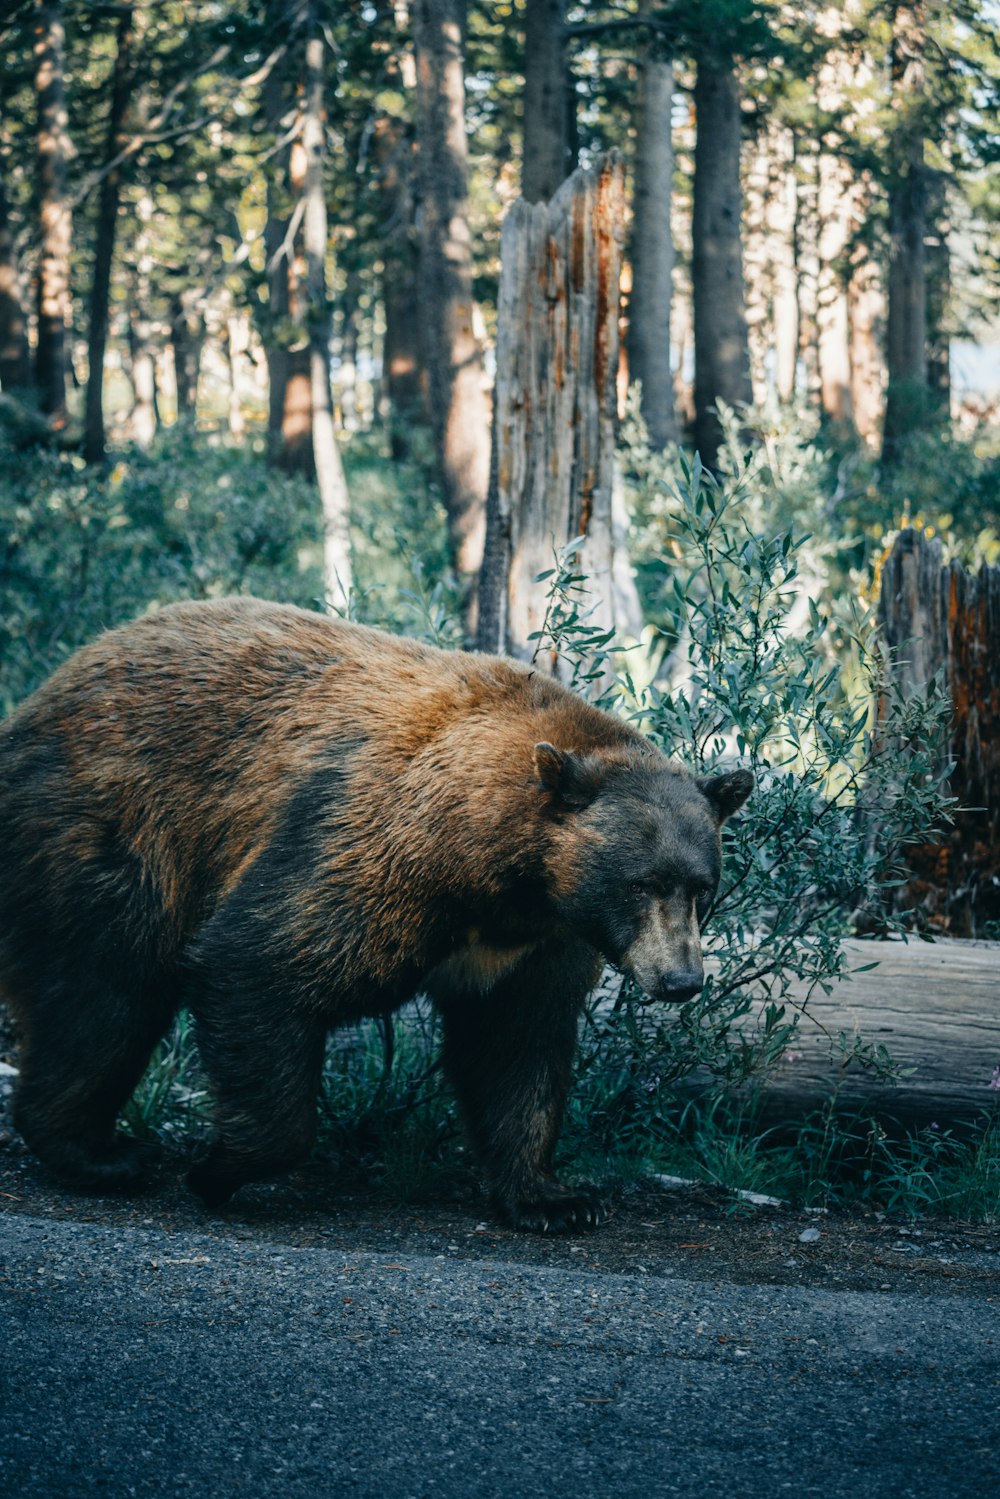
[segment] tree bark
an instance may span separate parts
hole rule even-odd
[[[263,101],[268,126],[282,143],[274,158],[274,170],[268,175],[265,244],[268,291],[265,348],[269,378],[268,450],[271,463],[290,472],[312,473],[310,352],[303,324],[302,291],[301,224],[304,208],[305,158],[300,138],[301,126],[296,99],[297,72],[302,62],[303,30],[306,18],[303,0],[297,0],[290,11],[288,0],[268,0],[268,31],[274,42],[286,45],[285,55],[266,79]]]
[[[30,366],[26,320],[22,296],[17,256],[3,171],[4,162],[0,161],[0,388],[6,395],[30,385]]]
[[[853,253],[851,277],[848,288],[852,411],[856,430],[869,444],[875,446],[882,426],[883,406],[883,371],[882,338],[884,323],[884,298],[879,270],[866,244],[860,244]]]
[[[694,96],[697,121],[693,195],[692,260],[695,354],[695,444],[706,467],[715,468],[722,431],[715,408],[718,400],[735,407],[752,401],[740,235],[741,194],[740,180],[741,115],[738,77],[732,68],[703,59],[698,62]]]
[[[378,169],[380,213],[380,235],[383,263],[382,286],[385,327],[383,346],[383,388],[389,405],[392,452],[395,458],[404,458],[409,450],[408,428],[421,412],[422,380],[419,326],[413,310],[418,306],[418,259],[415,238],[412,181],[412,144],[405,123],[386,114],[375,121],[373,151]]]
[[[951,267],[949,241],[951,226],[949,218],[947,180],[942,171],[927,174],[926,185],[927,219],[925,241],[927,347],[927,379],[929,404],[937,416],[947,418],[950,414],[951,376],[950,369],[950,327]]]
[[[925,237],[926,231],[926,171],[921,102],[924,86],[924,6],[920,0],[895,9],[891,56],[893,103],[897,116],[894,159],[889,189],[890,240],[886,350],[888,379],[882,449],[882,462],[889,464],[898,461],[907,436],[920,428],[927,414],[926,293]]]
[[[541,628],[546,614],[546,587],[534,579],[552,565],[552,550],[584,535],[579,567],[589,581],[594,624],[636,632],[641,623],[614,499],[614,457],[617,419],[618,291],[623,231],[623,172],[616,158],[607,158],[590,170],[578,169],[550,202],[529,205],[522,199],[511,208],[503,224],[497,338],[497,380],[493,434],[493,465],[486,556],[481,580],[478,648],[530,658],[536,647],[529,637]],[[540,668],[558,668],[558,662],[539,658]]]
[[[745,305],[752,390],[754,401],[765,401],[768,388],[768,369],[773,342],[772,310],[774,301],[773,278],[773,243],[769,219],[771,202],[774,191],[774,141],[771,131],[759,131],[749,151],[744,152],[741,173],[743,195],[741,215],[741,243],[744,275]]]
[[[337,403],[339,407],[339,424],[345,432],[357,431],[362,422],[359,405],[358,364],[361,336],[361,313],[359,301],[362,294],[362,278],[356,266],[347,271],[343,293],[339,299],[340,306],[339,327],[335,345],[339,364]]]
[[[467,198],[467,149],[465,132],[462,15],[459,0],[415,0],[412,14],[417,72],[416,103],[422,212],[420,301],[432,420],[456,573],[472,589],[482,560],[485,531],[485,505],[489,476],[489,406],[483,386],[482,352],[473,327],[472,257]]]
[[[834,422],[847,425],[852,419],[848,302],[845,265],[847,220],[844,211],[851,185],[850,171],[842,160],[824,152],[819,157],[819,214],[817,310],[817,351],[822,411]]]
[[[671,229],[673,166],[672,121],[673,71],[671,62],[659,56],[655,37],[647,43],[639,60],[635,121],[636,143],[635,154],[632,243],[632,286],[629,308],[628,345],[631,380],[641,382],[641,410],[652,446],[659,451],[678,437],[673,395],[670,336],[674,253]],[[644,0],[642,14],[649,12],[651,0]]]
[[[907,861],[914,875],[899,897],[903,906],[916,906],[933,926],[958,936],[982,936],[1000,917],[1000,565],[982,565],[977,575],[966,571],[956,560],[945,564],[941,542],[909,528],[901,532],[883,569],[878,612],[886,642],[897,651],[892,669],[903,691],[925,688],[935,674],[941,673],[950,695],[953,715],[946,760],[950,767],[950,790],[960,803],[951,827],[934,842],[910,850]]]
[[[569,119],[570,97],[565,50],[565,0],[526,0],[525,24],[522,172],[521,193],[527,202],[549,201],[572,170],[569,141]]]
[[[797,191],[794,132],[782,130],[776,139],[778,179],[769,217],[774,261],[774,308],[775,386],[781,404],[789,404],[795,396],[799,349],[799,312],[797,292],[796,244],[797,240]]]
[[[240,382],[239,373],[240,361],[249,357],[247,350],[247,329],[242,318],[230,313],[224,328],[224,350],[229,379],[228,410],[228,423],[230,435],[239,441],[244,436],[246,425],[240,399]]]
[[[108,333],[111,279],[120,195],[121,165],[105,172],[100,187],[93,273],[89,303],[88,326],[88,371],[85,404],[84,457],[91,465],[104,462],[106,442],[103,409],[104,364]],[[115,160],[123,145],[122,128],[132,86],[133,6],[126,5],[119,16],[115,62],[112,77],[105,151],[106,166]]]
[[[852,421],[847,246],[855,184],[851,167],[840,151],[833,151],[825,130],[819,140],[817,213],[818,217],[817,346],[821,410],[832,421],[843,426]],[[843,121],[842,129],[850,130],[852,122],[848,107],[854,65],[844,43],[846,30],[855,18],[848,15],[842,4],[823,7],[817,19],[819,32],[829,47],[819,67],[816,86],[820,120]]]
[[[818,358],[818,303],[819,263],[818,244],[819,152],[814,145],[797,151],[797,178],[795,244],[796,287],[799,339],[799,376],[803,395],[811,408],[820,404],[820,380]]]
[[[330,384],[330,317],[326,277],[327,217],[324,190],[324,170],[326,157],[323,82],[324,43],[317,19],[315,3],[310,5],[309,34],[306,46],[306,80],[301,139],[306,156],[305,178],[304,239],[309,345],[312,449],[324,524],[324,577],[327,604],[340,612],[348,608],[352,583],[348,491],[335,433]]]
[[[980,1130],[983,1114],[996,1096],[991,1090],[991,1073],[1000,1054],[1000,1027],[996,999],[1000,944],[968,941],[885,942],[847,938],[844,943],[850,976],[833,983],[829,993],[796,980],[782,996],[782,1003],[806,1009],[791,1048],[762,1083],[736,1089],[736,1097],[753,1092],[754,1118],[768,1128],[790,1123],[834,1104],[846,1116],[879,1117],[887,1130],[935,1125],[961,1133],[965,1127]],[[834,1040],[842,1033],[849,1038],[858,1035],[883,1043],[905,1074],[895,1086],[858,1067],[845,1068]],[[747,1015],[747,1027],[763,1024],[765,1005],[757,1001]],[[696,1072],[685,1086],[695,1092],[711,1080]]]
[[[69,148],[64,90],[64,32],[60,0],[39,0],[35,24],[35,44],[37,116],[37,177],[41,240],[41,253],[38,278],[38,307],[35,379],[40,407],[56,428],[64,427],[67,419],[66,398],[67,365],[66,336],[70,315],[70,273],[71,213],[64,186]]]
[[[156,376],[156,359],[150,310],[150,284],[153,262],[150,228],[154,215],[154,203],[148,193],[143,193],[135,207],[139,226],[133,251],[134,264],[130,278],[129,339],[133,393],[133,405],[130,421],[132,439],[140,448],[147,449],[153,444],[158,423],[158,410]]]
[[[177,398],[177,418],[195,418],[202,351],[205,338],[205,325],[203,315],[195,304],[196,293],[175,293],[170,299],[170,330]]]

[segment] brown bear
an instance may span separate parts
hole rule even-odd
[[[0,727],[0,994],[22,1022],[23,1052],[15,1122],[40,1159],[77,1185],[100,1189],[131,1184],[145,1166],[142,1147],[115,1132],[116,1119],[178,1007],[191,1010],[217,1106],[218,1139],[188,1181],[209,1206],[223,1204],[242,1184],[279,1173],[304,1155],[312,1142],[325,1037],[333,1026],[392,1011],[418,992],[429,993],[443,1018],[444,1062],[500,1213],[513,1226],[549,1230],[595,1225],[604,1211],[595,1190],[560,1185],[550,1167],[570,1078],[580,1011],[607,958],[658,1000],[684,1001],[702,987],[699,924],[720,879],[720,826],[752,789],[746,771],[695,780],[624,722],[595,708],[528,664],[444,650],[294,608],[237,598],[165,607],[82,648]]]

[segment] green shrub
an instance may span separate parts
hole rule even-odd
[[[44,450],[19,451],[11,445],[0,451],[0,716],[38,686],[70,652],[100,632],[149,609],[180,599],[248,593],[317,608],[322,606],[320,505],[312,482],[273,471],[252,445],[234,447],[179,426],[163,435],[152,452],[123,451],[107,473],[86,467],[77,455]],[[446,559],[446,524],[419,465],[389,464],[376,436],[357,437],[344,449],[353,505],[352,526],[356,583],[353,613],[369,622],[445,640],[449,638],[451,611]]]
[[[669,571],[661,590],[662,633],[647,657],[625,653],[612,686],[599,660],[610,644],[588,621],[575,562],[577,542],[562,550],[550,579],[550,607],[540,646],[558,653],[566,679],[600,692],[603,705],[622,712],[671,755],[699,774],[740,763],[753,771],[757,790],[727,830],[723,881],[704,937],[709,973],[701,995],[674,1011],[647,1004],[628,980],[593,1005],[585,1034],[576,1109],[603,1122],[609,1145],[630,1132],[647,1143],[662,1128],[673,1085],[697,1070],[725,1089],[766,1074],[792,1042],[815,990],[826,990],[846,972],[843,938],[858,907],[877,906],[902,873],[901,852],[948,814],[938,754],[948,706],[938,690],[904,700],[888,679],[873,617],[859,606],[841,620],[837,642],[830,644],[831,622],[799,575],[799,558],[809,550],[809,537],[770,530],[759,453],[723,482],[680,461],[678,482],[665,491],[661,515]],[[891,1059],[879,1045],[842,1039],[833,1043],[842,1060],[892,1075]],[[846,683],[837,662],[847,642],[853,669]],[[882,701],[882,718],[875,723],[872,704]]]
[[[673,1012],[649,1005],[619,978],[589,1008],[567,1132],[575,1156],[597,1151],[625,1173],[686,1157],[739,1186],[770,1181],[756,1144],[716,1128],[722,1105],[710,1101],[699,1115],[679,1109],[674,1087],[697,1069],[721,1090],[762,1077],[791,1043],[813,991],[828,988],[844,971],[843,937],[856,907],[877,904],[899,876],[900,852],[948,813],[936,766],[945,705],[937,692],[904,703],[888,688],[871,616],[844,596],[832,607],[822,603],[839,555],[833,543],[808,534],[815,493],[829,466],[815,442],[789,458],[771,441],[747,464],[733,445],[731,473],[721,485],[674,453],[664,458],[633,449],[632,483],[643,482],[640,551],[656,626],[633,653],[609,657],[612,642],[589,621],[573,544],[561,553],[548,580],[550,604],[541,647],[555,649],[572,684],[630,719],[695,772],[740,762],[754,771],[758,790],[726,832],[725,878],[705,936],[710,974],[702,995]],[[272,473],[259,456],[177,433],[152,456],[128,455],[102,480],[65,455],[7,453],[0,491],[0,706],[5,712],[83,640],[145,608],[175,598],[245,590],[310,605],[320,599],[318,507],[313,486]],[[395,1065],[386,1068],[375,1026],[332,1038],[324,1087],[325,1141],[346,1164],[382,1158],[387,1182],[401,1185],[450,1155],[456,1116],[435,1069],[436,1029],[418,1006],[399,1020]],[[443,515],[418,466],[389,465],[375,438],[353,439],[344,452],[353,495],[357,616],[447,644],[457,638]],[[135,1096],[128,1120],[138,1132],[176,1121],[202,1126],[207,1116],[184,1021]],[[832,1124],[803,1147],[816,1172],[806,1196],[836,1163],[839,1137]],[[879,1047],[833,1040],[846,1061],[891,1073],[891,1061]],[[919,1179],[917,1144],[910,1159],[883,1151],[878,1178]],[[976,1179],[995,1172],[995,1151],[954,1168]],[[882,696],[885,714],[876,726],[871,705]],[[416,555],[412,537],[427,545],[427,561]]]

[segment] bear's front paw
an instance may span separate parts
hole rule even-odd
[[[512,1227],[530,1232],[551,1233],[578,1232],[596,1228],[606,1221],[610,1214],[608,1206],[601,1198],[596,1188],[586,1185],[574,1188],[554,1186],[543,1187],[537,1194],[517,1200],[513,1205],[505,1205],[501,1210]]]
[[[220,1208],[227,1202],[242,1183],[222,1168],[210,1156],[190,1170],[187,1177],[187,1183],[191,1191],[210,1209]]]
[[[160,1141],[153,1139],[140,1141],[117,1133],[111,1141],[88,1151],[84,1143],[75,1143],[64,1154],[64,1163],[57,1163],[57,1173],[78,1189],[107,1193],[135,1191],[143,1185],[151,1169],[163,1155]]]

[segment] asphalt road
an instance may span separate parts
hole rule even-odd
[[[21,1499],[68,1499],[72,1496],[369,1496],[373,1499],[474,1499],[498,1496],[739,1496],[805,1495],[934,1499],[996,1493],[1000,1468],[1000,1295],[913,1296],[791,1286],[751,1286],[569,1264],[543,1266],[465,1255],[457,1244],[441,1254],[355,1252],[12,1215],[0,1220],[0,1492]]]

